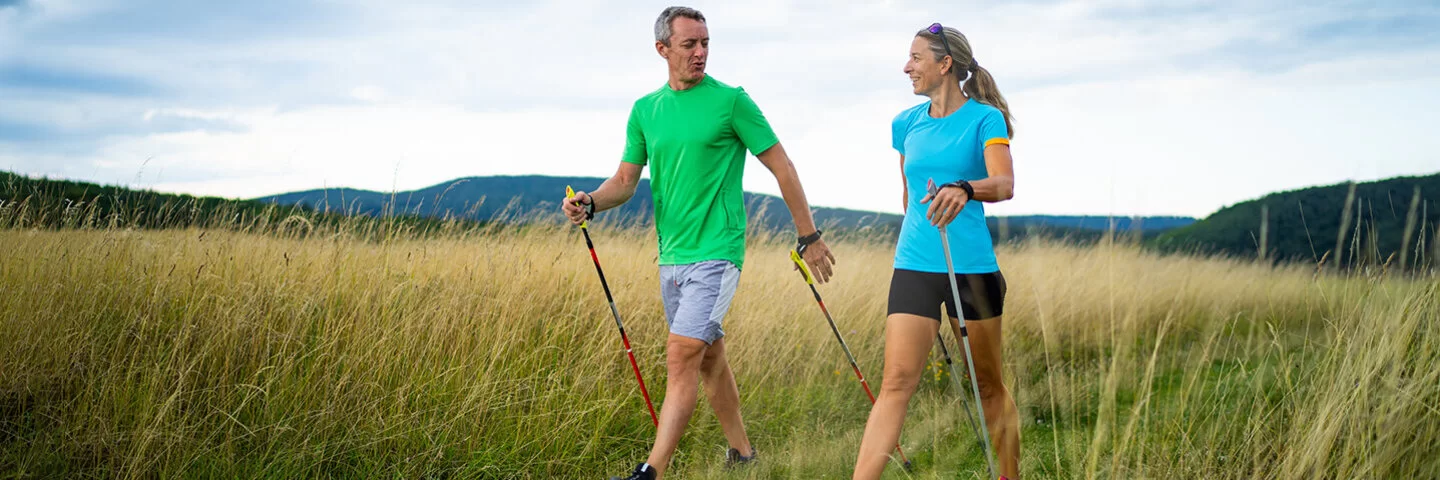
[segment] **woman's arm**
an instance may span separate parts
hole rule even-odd
[[[900,168],[902,187],[902,215],[908,212],[908,185],[905,178],[904,169],[905,156],[901,153],[900,158]]]
[[[1013,198],[1013,162],[1008,144],[996,144],[985,148],[984,153],[988,177],[971,183],[975,193],[975,200],[990,203],[1000,202]]]
[[[984,149],[988,178],[970,182],[976,200],[992,203],[1008,200],[1013,197],[1013,164],[1008,144],[995,144]],[[922,199],[921,204],[929,203],[927,217],[933,225],[942,226],[948,225],[958,214],[969,200],[965,191],[960,188],[942,188],[933,198],[929,195]]]

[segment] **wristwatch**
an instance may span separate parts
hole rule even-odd
[[[965,180],[960,180],[956,182],[947,183],[941,186],[941,188],[950,187],[954,187],[961,188],[967,194],[967,200],[974,199],[974,190],[971,184]]]
[[[796,252],[803,255],[804,251],[812,244],[821,239],[822,231],[817,228],[817,231],[809,235],[799,237]]]

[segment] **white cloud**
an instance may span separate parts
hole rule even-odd
[[[371,85],[366,85],[352,88],[349,94],[354,98],[362,101],[374,103],[383,101],[386,96],[384,89]]]
[[[1305,51],[1306,30],[1353,16],[1351,7],[1192,3],[1156,5],[1131,2],[969,5],[909,2],[826,3],[753,1],[702,3],[714,40],[710,72],[723,81],[745,87],[765,111],[798,166],[813,204],[898,212],[899,175],[887,125],[897,111],[924,100],[911,95],[901,70],[910,34],[936,20],[965,30],[981,62],[995,74],[1018,119],[1016,143],[1017,198],[991,210],[997,213],[1206,214],[1224,205],[1283,188],[1440,170],[1439,143],[1429,131],[1440,108],[1440,94],[1430,88],[1440,76],[1437,45],[1406,45],[1374,52]],[[218,42],[187,42],[172,38],[137,38],[129,43],[98,44],[79,37],[59,45],[27,45],[31,61],[139,77],[163,86],[168,94],[142,98],[79,94],[9,98],[1,113],[75,131],[112,128],[95,136],[93,149],[61,155],[0,144],[0,159],[41,172],[105,181],[141,178],[158,189],[247,197],[326,185],[381,189],[422,187],[460,176],[527,173],[607,176],[614,171],[622,145],[625,114],[633,99],[662,85],[666,70],[651,46],[653,16],[667,4],[548,2],[535,5],[359,4],[345,24],[322,35],[280,34]],[[30,33],[93,14],[45,1],[46,20],[23,24]],[[750,190],[779,193],[764,167],[752,161],[745,182]],[[166,119],[195,120],[193,129],[173,121],[165,131],[146,131]],[[1255,62],[1276,66],[1265,72],[1248,67]]]
[[[607,159],[618,158],[625,111],[583,113],[543,110],[522,113],[479,113],[445,105],[411,104],[387,104],[367,106],[335,106],[289,111],[266,109],[243,112],[213,112],[206,115],[234,119],[248,128],[242,133],[193,131],[128,138],[108,144],[97,157],[124,160],[103,166],[119,175],[138,170],[148,158],[148,170],[180,180],[170,181],[152,176],[156,188],[202,187],[209,194],[250,197],[324,185],[382,189],[424,186],[460,176],[485,174],[528,173],[538,169],[560,174],[588,159],[576,158],[577,150],[557,145],[609,145]],[[608,160],[603,168],[582,168],[587,175],[603,175],[614,171]],[[516,134],[517,128],[527,129],[537,135]],[[597,125],[617,125],[611,129],[593,128]],[[213,176],[213,185],[198,179]]]

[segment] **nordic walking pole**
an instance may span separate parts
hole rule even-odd
[[[993,455],[993,448],[990,441],[978,385],[978,378],[974,370],[972,353],[966,326],[963,319],[959,323],[959,330],[978,413],[986,459],[990,474],[990,478],[998,478]],[[956,309],[960,311],[961,301],[955,276],[951,253],[945,228],[942,226],[938,227],[947,266],[947,276],[949,280]],[[932,178],[928,185],[928,191],[932,199],[940,192]]]
[[[593,243],[588,233],[588,219],[593,218],[593,212],[586,210],[586,221],[582,222],[580,226],[593,261],[623,343],[654,425],[658,428],[658,419],[633,352],[615,303],[594,248]],[[568,184],[566,188],[567,196],[567,201],[575,195],[573,190]]]
[[[791,258],[812,292],[834,335],[845,354],[853,370],[871,403],[875,404],[876,400],[853,355],[838,329],[815,286],[813,277],[798,251],[791,250]],[[913,466],[906,457],[899,443],[896,443],[896,450],[901,458],[903,467],[908,470]]]

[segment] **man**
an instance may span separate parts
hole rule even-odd
[[[668,62],[669,80],[664,86],[634,102],[628,123],[626,144],[618,172],[593,192],[578,192],[561,204],[566,216],[577,225],[590,213],[620,206],[633,196],[644,167],[649,164],[658,241],[662,300],[670,330],[667,342],[667,394],[662,405],[656,439],[647,461],[638,465],[628,479],[649,480],[661,478],[695,409],[699,380],[703,380],[708,397],[730,446],[726,464],[748,463],[756,455],[743,427],[736,384],[726,356],[721,323],[733,297],[744,258],[746,221],[741,188],[746,149],[774,174],[804,247],[804,259],[822,284],[831,276],[834,259],[817,231],[796,170],[758,107],[742,89],[724,84],[704,74],[710,41],[704,16],[693,8],[673,7],[663,10],[655,24],[656,52]]]

